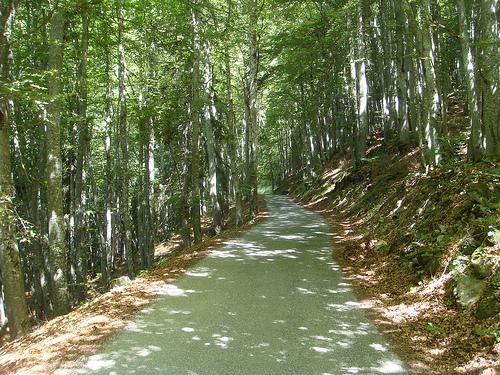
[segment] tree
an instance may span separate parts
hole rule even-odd
[[[28,309],[25,297],[24,281],[16,236],[15,213],[15,208],[13,204],[13,195],[12,172],[10,158],[10,131],[9,100],[3,93],[0,97],[0,160],[3,160],[0,164],[0,278],[4,293],[7,308],[6,313],[11,337],[15,338],[26,333],[30,325]],[[0,41],[0,76],[4,84],[10,83],[10,66],[12,57],[11,53],[10,42],[12,27],[16,4],[14,0],[7,0],[0,3],[1,26]],[[3,87],[2,91],[7,90],[9,87]]]
[[[468,110],[471,123],[471,133],[468,150],[469,156],[472,160],[480,160],[482,152],[481,148],[481,122],[478,101],[478,94],[476,88],[476,68],[470,41],[469,31],[470,29],[469,19],[467,16],[464,0],[457,0],[457,7],[459,18],[460,39],[462,50],[462,65],[464,68],[464,78],[466,85]]]
[[[118,125],[119,149],[119,171],[118,176],[119,202],[120,230],[121,234],[120,245],[126,260],[128,274],[130,278],[134,278],[135,272],[134,257],[131,242],[131,228],[129,208],[129,167],[128,124],[127,89],[126,85],[127,79],[127,71],[125,49],[124,30],[125,15],[124,0],[119,0],[117,9],[118,21],[118,69],[119,85],[118,89],[119,93],[118,101],[119,115]]]
[[[478,28],[481,36],[480,43],[481,41],[479,64],[481,82],[482,112],[482,119],[484,130],[484,135],[485,152],[488,158],[494,160],[498,160],[500,152],[498,148],[500,133],[500,95],[498,95],[500,83],[499,73],[500,63],[498,58],[500,50],[498,41],[500,34],[497,17],[498,9],[498,0],[485,0],[479,2],[479,17]]]
[[[191,123],[191,207],[191,211],[194,239],[195,243],[201,242],[201,230],[200,207],[201,203],[200,190],[200,164],[199,149],[200,133],[201,129],[200,120],[202,104],[202,99],[200,93],[201,88],[200,67],[200,52],[201,48],[199,19],[197,6],[199,5],[196,0],[191,11],[192,25],[192,86],[190,107]]]
[[[61,136],[62,84],[61,79],[63,60],[65,9],[59,3],[53,10],[49,28],[49,42],[48,69],[50,74],[48,87],[49,101],[46,109],[47,115],[46,121],[47,177],[47,198],[49,258],[52,308],[54,315],[61,315],[67,313],[70,308],[66,269],[66,261],[65,226],[64,222],[63,201],[61,146]]]
[[[259,39],[258,31],[259,17],[259,5],[257,0],[250,0],[246,2],[246,12],[248,12],[247,31],[248,49],[245,61],[246,68],[244,93],[246,105],[245,149],[246,157],[246,171],[247,199],[250,203],[252,215],[257,214],[257,159],[258,115],[258,78],[260,62]]]

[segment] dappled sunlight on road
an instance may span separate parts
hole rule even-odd
[[[158,291],[162,296],[142,312],[120,333],[103,346],[100,352],[89,358],[76,374],[330,374],[372,374],[405,373],[404,365],[390,350],[388,344],[364,315],[364,305],[355,299],[349,283],[331,257],[331,238],[328,227],[318,215],[300,208],[285,197],[272,197],[269,202],[270,217],[266,222],[257,226],[240,239],[227,241],[173,284],[167,284]]]

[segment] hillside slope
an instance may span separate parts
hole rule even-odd
[[[403,157],[373,138],[367,159],[357,170],[353,169],[347,156],[340,156],[333,160],[315,177],[293,176],[278,190],[282,193],[289,193],[302,203],[326,216],[332,225],[335,245],[334,256],[354,282],[360,297],[365,298],[369,312],[382,329],[394,338],[403,355],[415,370],[427,373],[479,373],[492,374],[500,364],[496,359],[500,353],[499,298],[500,275],[499,271],[500,237],[498,228],[500,175],[498,165],[450,162],[427,174],[421,169],[417,150]]]

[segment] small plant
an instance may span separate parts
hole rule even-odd
[[[427,326],[427,330],[434,335],[441,335],[445,333],[445,329],[439,326],[432,323],[433,322],[428,322]]]
[[[484,327],[480,326],[476,326],[474,329],[474,334],[479,337],[481,337],[487,334],[488,332],[488,330]]]
[[[476,326],[474,330],[474,334],[479,337],[481,337],[489,335],[493,336],[495,338],[496,342],[500,342],[500,330],[492,327],[490,328],[486,328],[482,326]]]

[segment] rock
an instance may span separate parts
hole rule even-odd
[[[122,276],[118,278],[111,281],[110,285],[110,289],[111,289],[127,285],[131,283],[131,279],[127,276]]]
[[[486,284],[483,280],[479,280],[472,276],[461,274],[460,273],[455,276],[456,283],[453,292],[458,304],[464,308],[466,308],[477,302],[481,297],[486,288]]]
[[[387,254],[390,252],[390,248],[389,244],[385,241],[380,239],[374,247],[374,250],[378,252],[382,252],[386,254]]]
[[[500,313],[500,302],[497,296],[493,296],[484,300],[479,303],[475,312],[475,316],[479,319],[486,319],[494,316]]]
[[[488,235],[487,239],[489,243],[493,246],[499,245],[500,243],[500,230],[496,229],[497,228],[493,228],[488,231]]]
[[[479,248],[472,254],[471,261],[471,266],[473,271],[476,276],[482,279],[489,277],[493,274],[494,266],[489,260],[487,256],[483,253],[483,249]]]

